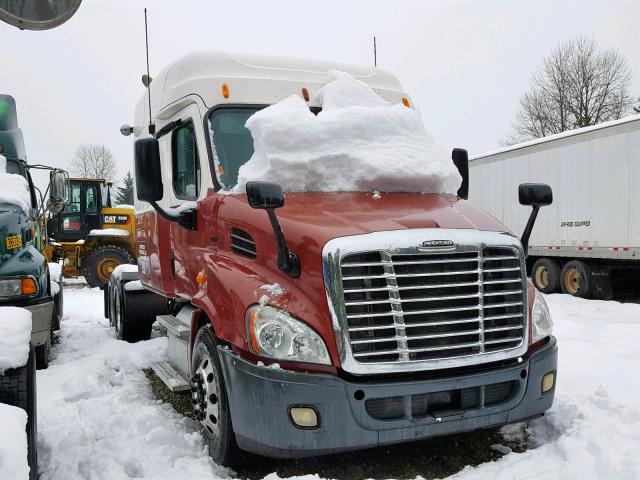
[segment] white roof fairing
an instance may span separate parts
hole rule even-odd
[[[273,104],[293,94],[302,95],[302,88],[306,88],[310,96],[309,106],[317,106],[316,95],[319,89],[330,80],[329,70],[337,70],[347,72],[373,88],[381,97],[398,104],[406,94],[395,76],[382,69],[325,61],[284,57],[241,54],[230,54],[222,52],[198,52],[186,56],[169,65],[156,76],[151,84],[151,106],[154,119],[164,108],[190,95],[198,95],[207,108],[222,104]],[[149,121],[146,90],[137,105],[135,115],[136,137],[144,131]],[[221,89],[223,82],[229,86],[230,98],[224,99]],[[163,117],[174,113],[169,109]]]

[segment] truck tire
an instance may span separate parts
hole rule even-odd
[[[121,264],[135,264],[135,258],[124,248],[113,245],[108,245],[99,248],[90,253],[85,262],[84,271],[85,279],[90,287],[102,287],[108,283],[111,274],[115,267]]]
[[[59,331],[60,329],[64,311],[64,293],[62,281],[59,281],[59,292],[54,297],[54,306],[52,315],[51,326],[51,331]]]
[[[146,291],[136,291],[128,292],[123,286],[123,284],[120,284],[113,289],[113,303],[110,305],[113,309],[112,315],[117,334],[117,338],[132,343],[150,339],[152,331],[152,326],[156,319],[156,316],[167,313],[166,299],[152,292]]]
[[[547,294],[560,292],[560,286],[561,268],[556,260],[545,258],[539,258],[534,264],[531,271],[531,278],[536,288],[543,293]]]
[[[590,298],[591,282],[591,274],[589,265],[579,260],[572,260],[565,264],[561,273],[561,287],[563,293],[582,298]]]
[[[241,451],[236,442],[231,417],[224,379],[218,354],[217,343],[211,326],[207,325],[201,328],[196,337],[192,357],[191,368],[192,376],[191,380],[192,402],[194,406],[194,418],[200,423],[202,436],[208,447],[209,454],[216,463],[223,466],[232,467],[241,459]]]
[[[28,462],[30,469],[30,480],[35,480],[38,478],[37,455],[37,425],[35,353],[32,347],[27,362],[25,366],[15,369],[7,370],[3,376],[0,376],[0,402],[21,408],[26,412],[28,417],[26,429],[28,446]]]
[[[48,369],[49,364],[51,345],[50,335],[45,344],[41,345],[35,347],[35,352],[36,368],[41,370],[42,369]]]

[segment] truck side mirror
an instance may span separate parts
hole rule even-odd
[[[56,169],[50,173],[49,198],[47,204],[47,208],[52,215],[55,215],[64,209],[65,204],[69,202],[70,186],[68,172]]]
[[[246,187],[247,198],[249,205],[253,208],[266,210],[270,220],[274,234],[278,251],[277,264],[279,268],[293,278],[300,276],[300,266],[299,259],[295,253],[289,251],[277,217],[275,213],[275,209],[284,206],[284,197],[282,188],[279,184],[268,182],[247,182]]]
[[[159,141],[155,138],[144,138],[136,141],[134,147],[135,173],[137,198],[142,201],[153,203],[157,202],[163,198],[163,188],[159,149]]]
[[[524,183],[519,185],[518,191],[520,204],[533,207],[529,218],[521,239],[524,252],[526,258],[528,255],[528,244],[540,207],[550,205],[553,200],[552,190],[550,186],[545,184]]]
[[[467,150],[460,148],[454,148],[452,152],[452,159],[454,164],[457,168],[459,172],[462,177],[462,182],[457,194],[459,198],[468,199],[469,180],[468,154]]]
[[[521,205],[526,205],[536,207],[546,206],[551,204],[553,200],[552,190],[549,185],[543,184],[524,183],[519,185],[519,201]]]
[[[248,182],[246,185],[246,191],[249,204],[252,208],[261,209],[273,209],[282,207],[284,204],[284,197],[282,188],[279,184],[268,182]]]

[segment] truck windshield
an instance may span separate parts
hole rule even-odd
[[[214,154],[216,174],[224,189],[231,189],[236,185],[240,166],[250,159],[254,150],[252,137],[250,131],[244,126],[248,118],[260,108],[226,108],[213,111],[209,117],[209,132],[212,148]]]

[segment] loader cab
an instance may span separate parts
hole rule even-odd
[[[71,178],[70,183],[70,199],[63,211],[49,221],[49,235],[58,242],[75,242],[86,239],[91,230],[102,228],[101,212],[103,208],[111,208],[110,182],[100,179]]]

